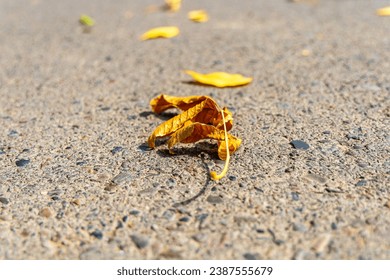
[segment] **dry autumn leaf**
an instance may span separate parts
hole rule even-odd
[[[218,146],[218,155],[221,160],[226,160],[224,169],[219,175],[211,171],[211,177],[215,180],[219,180],[226,174],[230,157],[230,153],[234,153],[239,147],[241,143],[240,139],[227,133],[232,127],[233,123],[232,113],[226,108],[221,109],[213,99],[207,96],[199,96],[177,97],[166,95],[161,95],[151,100],[150,104],[154,112],[159,113],[171,108],[176,108],[184,112],[175,116],[157,127],[150,136],[148,140],[148,144],[151,148],[155,148],[155,142],[156,138],[170,136],[168,143],[168,147],[171,153],[174,145],[178,143],[193,143],[203,139],[212,139],[217,140]]]
[[[377,15],[382,16],[390,16],[390,6],[388,6],[377,10]]]
[[[91,27],[95,25],[95,23],[94,19],[87,15],[83,14],[82,16],[81,14],[79,21],[82,25],[86,26]]]
[[[222,72],[216,72],[205,74],[198,73],[194,71],[189,70],[185,70],[185,73],[189,75],[196,81],[200,83],[222,88],[223,87],[231,87],[245,85],[251,82],[253,78],[249,77],[245,77],[239,74],[233,74]]]
[[[165,0],[165,2],[167,6],[170,11],[175,12],[179,10],[181,6],[181,0]]]
[[[205,10],[193,10],[195,11],[190,11],[188,14],[188,18],[193,21],[195,22],[199,22],[199,23],[203,22],[207,22],[208,20],[208,15]]]
[[[164,27],[159,27],[151,29],[144,33],[140,38],[141,40],[145,40],[159,38],[169,38],[177,36],[179,33],[179,29],[175,26],[162,26]]]
[[[303,49],[301,52],[301,55],[305,57],[310,56],[312,54],[311,50],[307,49]]]

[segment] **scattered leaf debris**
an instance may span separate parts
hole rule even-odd
[[[209,18],[207,12],[204,10],[193,10],[188,13],[188,18],[193,21],[198,23],[207,22]]]
[[[253,78],[249,77],[245,77],[240,74],[232,74],[224,72],[215,72],[206,74],[202,74],[194,71],[189,70],[185,70],[185,73],[189,75],[196,81],[200,83],[209,85],[221,88],[226,87],[231,87],[245,85],[251,82]]]
[[[179,33],[180,32],[178,27],[174,26],[161,26],[163,27],[159,27],[151,29],[144,33],[140,38],[142,40],[146,40],[160,38],[171,38],[177,36]]]
[[[377,10],[377,15],[380,16],[390,16],[390,6],[386,6],[386,7],[381,8]]]
[[[95,25],[95,20],[89,16],[84,14],[83,13],[80,17],[79,21],[80,23],[81,24],[85,26],[91,27]]]
[[[173,12],[177,12],[180,9],[181,5],[181,0],[165,0],[166,5],[169,10]]]

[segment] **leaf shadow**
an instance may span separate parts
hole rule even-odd
[[[199,86],[207,88],[221,89],[228,88],[235,88],[244,87],[248,85],[248,84],[243,85],[229,86],[222,87],[218,87],[211,85],[205,84],[195,81],[182,81],[183,84],[191,85],[195,86]]]
[[[151,115],[155,115],[158,118],[164,121],[170,119],[178,114],[178,112],[175,112],[171,111],[165,112],[158,114],[155,113],[151,111],[144,111],[140,113],[139,116],[143,118],[146,118]]]
[[[191,147],[178,147],[174,148],[174,154],[171,154],[168,149],[159,149],[156,151],[157,155],[165,158],[168,157],[174,157],[187,156],[194,157],[201,158],[202,164],[208,175],[206,180],[203,186],[198,193],[191,197],[183,201],[177,202],[172,205],[172,207],[176,207],[185,206],[193,202],[200,197],[205,194],[207,189],[211,182],[210,169],[206,162],[205,156],[202,155],[203,152],[209,155],[210,159],[218,159],[217,149],[216,145],[211,143],[205,142],[195,143],[195,146]],[[166,142],[169,137],[165,138],[161,138],[156,140],[156,146],[162,145]],[[148,145],[144,143],[139,146],[140,149],[143,149]],[[150,149],[147,146],[148,152]]]
[[[191,85],[195,86],[199,86],[207,88],[215,88],[215,86],[205,84],[195,81],[182,81],[183,84]]]
[[[178,202],[175,203],[171,206],[176,207],[184,206],[188,205],[196,200],[205,194],[211,181],[210,172],[210,170],[206,162],[205,161],[204,157],[200,157],[202,158],[202,164],[207,171],[208,176],[203,186],[198,193],[197,193],[193,196],[185,200]]]
[[[217,150],[217,145],[215,144],[210,143],[206,142],[198,142],[200,143],[195,143],[195,145],[191,147],[186,146],[184,147],[174,147],[173,149],[173,153],[170,153],[168,149],[161,148],[156,151],[157,154],[162,157],[186,156],[195,157],[199,157],[200,153],[205,153],[209,155],[211,159],[215,160],[219,160]],[[156,146],[164,145],[170,137],[163,137],[165,138],[156,139]]]
[[[207,153],[211,159],[218,158],[216,152],[212,152],[211,150],[216,150],[214,144],[204,143],[198,143],[193,147],[180,147],[174,149],[175,154],[170,154],[168,149],[161,149],[157,151],[157,154],[162,157],[166,157],[185,156],[195,157],[199,158],[199,154],[201,154],[202,166],[206,171],[208,175],[206,180],[203,186],[198,193],[191,197],[183,201],[177,202],[172,205],[172,207],[177,207],[184,206],[188,205],[196,200],[205,194],[211,181],[211,177],[210,174],[211,170],[207,164],[204,156],[202,156],[202,153]],[[206,152],[204,148],[208,146],[209,148]],[[211,149],[212,146],[215,149]]]

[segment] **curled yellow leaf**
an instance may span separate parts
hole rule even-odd
[[[183,127],[186,122],[191,120],[199,114],[207,104],[207,100],[205,100],[200,103],[192,107],[180,114],[175,116],[167,121],[161,124],[156,128],[148,139],[149,147],[154,148],[155,146],[155,139],[158,137],[162,137],[169,136],[173,133],[179,129]]]
[[[232,128],[233,122],[232,113],[226,108],[221,109],[217,103],[211,98],[207,96],[199,96],[177,97],[162,94],[151,100],[150,104],[154,112],[159,113],[172,108],[177,108],[183,112],[159,125],[152,133],[148,139],[148,144],[151,148],[155,148],[155,142],[156,138],[169,136],[168,145],[170,152],[175,144],[180,143],[193,143],[203,139],[212,139],[217,140],[218,146],[218,155],[220,159],[225,160],[225,166],[223,170],[219,175],[212,171],[210,174],[213,180],[218,180],[225,176],[227,171],[230,157],[230,153],[234,153],[239,147],[241,143],[240,139],[226,132]]]
[[[198,104],[208,98],[209,97],[203,96],[195,96],[179,97],[162,94],[150,100],[150,105],[152,108],[153,112],[158,113],[160,113],[166,110],[171,108],[175,108],[179,109],[183,111],[187,110],[197,104]]]
[[[174,37],[178,35],[180,31],[179,30],[176,26],[162,26],[164,27],[159,27],[151,29],[144,33],[140,38],[141,40],[145,40],[159,38],[169,38]]]
[[[203,22],[207,22],[208,20],[208,15],[206,11],[204,10],[193,10],[188,13],[188,18],[193,21],[195,22],[199,22],[199,23]]]
[[[164,111],[172,108],[176,108],[182,111],[186,111],[190,109],[189,114],[190,114],[186,120],[192,120],[193,122],[197,122],[214,125],[218,128],[223,129],[222,115],[216,102],[211,98],[207,96],[196,96],[178,97],[162,94],[150,100],[150,105],[154,113],[160,113]],[[228,132],[232,127],[233,123],[233,119],[232,114],[227,108],[223,108],[222,110],[224,114],[226,125]],[[156,132],[157,134],[157,127]]]
[[[165,0],[165,2],[167,6],[170,11],[175,12],[179,10],[181,6],[181,0]]]
[[[390,16],[390,6],[386,6],[388,7],[381,8],[377,10],[377,15],[380,16]]]
[[[198,73],[194,71],[189,70],[185,70],[185,73],[189,75],[196,81],[200,83],[222,88],[223,87],[229,87],[245,85],[251,82],[253,78],[249,77],[245,77],[239,74],[233,74],[222,72],[216,72],[205,74]]]

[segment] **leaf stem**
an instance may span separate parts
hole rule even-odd
[[[230,159],[230,154],[228,141],[228,137],[226,125],[225,121],[224,114],[223,110],[221,109],[217,103],[216,102],[216,106],[220,112],[221,112],[222,116],[224,131],[225,138],[226,152],[226,159],[224,167],[221,173],[219,174],[218,174],[214,171],[210,172],[210,175],[213,180],[219,180],[224,177],[227,173],[229,163]]]

